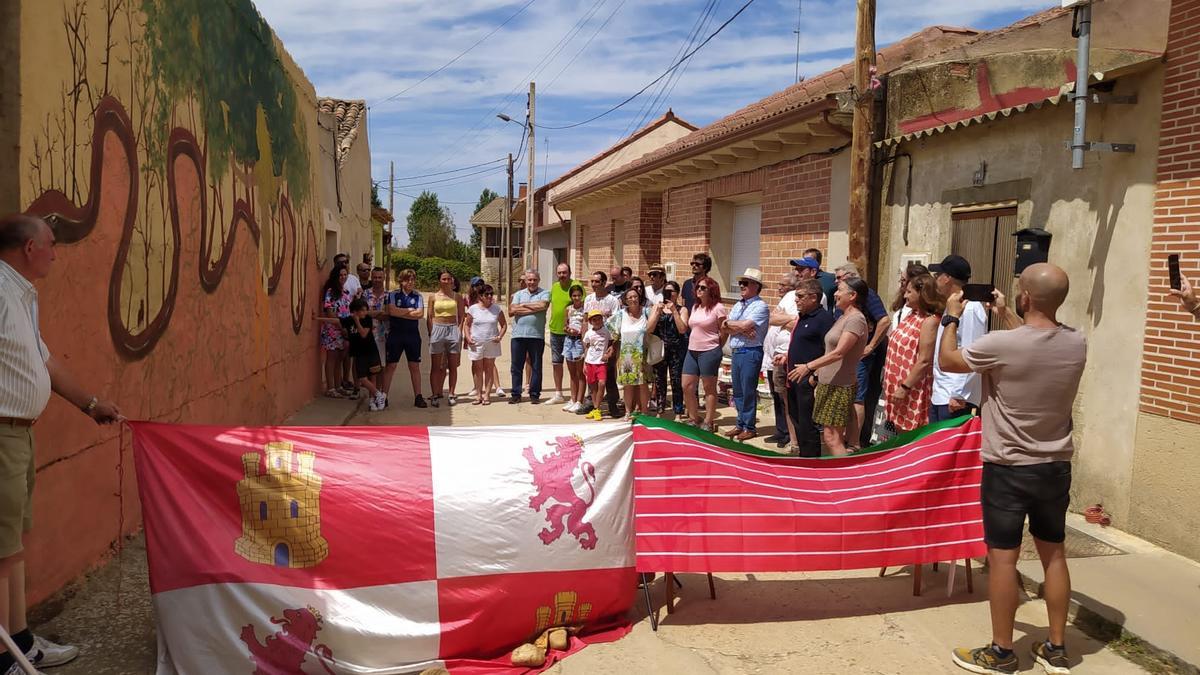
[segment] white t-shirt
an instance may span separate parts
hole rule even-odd
[[[663,289],[656,291],[652,286],[648,286],[645,288],[646,302],[646,307],[648,308],[661,303],[663,299],[662,291],[666,289],[665,283]]]
[[[601,365],[605,363],[604,354],[607,349],[610,342],[610,338],[606,328],[602,328],[599,330],[589,328],[584,336],[583,340],[585,348],[585,364]]]
[[[568,335],[574,335],[578,337],[582,337],[584,330],[584,323],[586,312],[586,308],[577,309],[572,305],[567,307],[566,312],[566,327],[573,332]]]
[[[939,359],[934,357],[934,376],[931,399],[932,405],[947,405],[952,398],[961,398],[977,406],[981,404],[982,391],[980,374],[974,373],[946,373],[941,370]],[[965,304],[957,332],[959,349],[965,349],[982,336],[987,334],[987,311],[982,303],[972,301]],[[935,346],[940,346],[944,327],[939,325]]]
[[[614,293],[610,293],[602,298],[597,298],[595,293],[591,293],[585,299],[584,305],[585,311],[590,311],[593,309],[599,309],[603,314],[606,321],[614,314],[621,309],[620,299]]]
[[[498,318],[501,312],[500,306],[495,302],[487,308],[478,303],[468,308],[467,312],[472,318],[470,334],[472,342],[482,343],[499,335]]]
[[[792,332],[785,326],[770,326],[764,340],[764,354],[762,370],[770,373],[774,368],[773,357],[778,354],[787,354]],[[798,313],[795,300],[796,294],[794,290],[785,294],[777,304],[776,308],[784,311],[791,316],[796,317]]]
[[[360,280],[355,274],[351,273],[348,277],[344,287],[349,292],[352,297],[357,297],[360,293],[362,288]]]

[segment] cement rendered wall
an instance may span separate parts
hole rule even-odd
[[[1136,142],[1138,151],[1131,155],[1088,153],[1085,170],[1073,171],[1063,141],[1071,136],[1073,116],[1070,104],[1052,106],[902,144],[899,151],[911,153],[914,162],[912,200],[908,213],[908,241],[904,242],[906,159],[892,163],[885,175],[881,225],[881,283],[889,290],[894,287],[894,273],[904,253],[923,253],[938,261],[951,247],[951,211],[955,205],[1017,200],[1019,227],[1040,226],[1054,234],[1050,259],[1068,272],[1073,286],[1059,319],[1086,332],[1089,346],[1088,364],[1076,402],[1076,454],[1072,506],[1076,510],[1101,501],[1119,527],[1129,527],[1132,503],[1151,497],[1134,489],[1133,477],[1139,461],[1134,448],[1148,274],[1143,265],[1130,263],[1144,260],[1149,253],[1163,68],[1154,69],[1119,80],[1115,94],[1136,93],[1142,103],[1131,106],[1093,106],[1089,115],[1089,141]],[[972,175],[987,161],[987,175],[984,187],[972,187]]]
[[[316,325],[310,318],[325,271],[316,266],[323,245],[322,214],[331,208],[349,232],[348,250],[367,250],[370,234],[368,215],[354,223],[321,196],[334,175],[320,148],[315,91],[247,0],[221,2],[68,0],[64,3],[20,0],[19,161],[6,165],[6,173],[19,168],[19,196],[5,206],[48,217],[58,236],[57,261],[50,277],[38,283],[42,335],[53,353],[90,389],[117,401],[130,419],[227,425],[277,424],[315,395],[319,382]],[[106,555],[114,539],[139,527],[140,514],[129,438],[117,427],[99,429],[62,399],[54,398],[35,428],[37,445],[33,532],[27,546],[30,600],[41,600]],[[362,185],[341,187],[345,204],[368,204],[369,176],[357,166],[350,172]]]

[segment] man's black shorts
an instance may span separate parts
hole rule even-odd
[[[389,333],[385,344],[386,358],[387,364],[398,363],[402,355],[406,358],[409,363],[419,363],[421,359],[422,344],[420,336],[408,336]]]
[[[990,548],[1015,549],[1020,547],[1026,518],[1028,516],[1030,533],[1037,539],[1051,543],[1062,543],[1065,538],[1065,520],[1070,498],[1071,474],[1071,463],[1067,461],[1015,466],[984,463],[982,472],[981,495],[985,541]]]
[[[382,370],[381,365],[379,362],[378,349],[372,344],[370,349],[358,353],[352,354],[355,373],[356,378],[367,378],[378,373]]]

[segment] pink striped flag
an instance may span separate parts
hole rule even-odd
[[[230,428],[134,423],[134,442],[147,542],[151,589],[159,627],[159,675],[184,674],[408,673],[439,665],[455,673],[528,671],[510,666],[509,651],[552,626],[570,626],[591,642],[623,635],[636,586],[631,521],[631,436],[627,426],[460,428]],[[547,664],[584,644],[574,636],[568,649],[550,654]]]
[[[980,499],[980,420],[966,417],[930,426],[894,439],[876,451],[845,458],[801,459],[782,457],[767,451],[751,455],[747,447],[679,424],[641,417],[634,428],[636,568],[641,572],[755,572],[841,570],[925,563],[984,555]]]

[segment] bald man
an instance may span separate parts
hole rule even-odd
[[[1008,309],[1003,294],[995,292],[993,309],[1009,328],[980,337],[968,347],[958,350],[957,327],[964,310],[961,290],[950,295],[942,322],[944,330],[939,346],[940,367],[944,372],[982,374],[982,472],[981,497],[985,540],[989,559],[989,597],[993,634],[990,644],[976,649],[958,648],[952,653],[955,664],[976,673],[1016,673],[1020,665],[1012,646],[1018,595],[1016,566],[1026,517],[1045,571],[1044,597],[1049,617],[1049,639],[1036,641],[1032,649],[1034,659],[1049,673],[1069,673],[1064,638],[1071,584],[1063,545],[1071,479],[1072,435],[1072,408],[1086,360],[1086,342],[1081,332],[1057,322],[1057,312],[1069,292],[1068,275],[1059,267],[1044,263],[1029,266],[1020,277],[1015,317]]]

